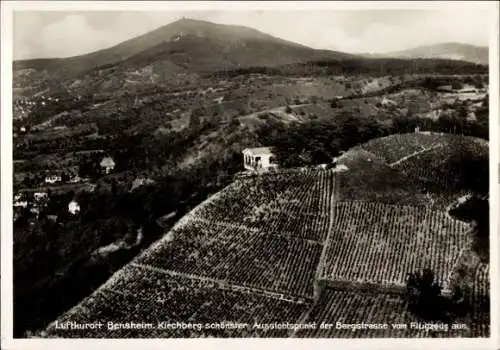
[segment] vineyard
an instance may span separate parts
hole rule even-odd
[[[483,160],[487,165],[488,155],[488,146],[473,140],[468,140],[464,143],[458,136],[450,139],[449,144],[445,147],[438,147],[416,155],[394,166],[394,168],[411,178],[423,184],[434,192],[440,192],[442,193],[459,191],[469,187],[465,172],[467,169],[463,169],[464,159],[478,165]],[[478,173],[485,169],[477,169]]]
[[[453,324],[463,324],[467,327],[463,329],[451,329],[450,325],[442,326],[448,326],[447,330],[429,329],[424,328],[428,321],[420,320],[410,313],[407,308],[407,301],[401,296],[381,293],[363,292],[351,292],[343,290],[329,289],[322,293],[321,297],[311,311],[307,322],[314,322],[318,325],[316,329],[300,330],[293,335],[296,337],[305,338],[309,337],[314,338],[400,338],[439,337],[443,338],[454,337],[469,337],[488,336],[486,330],[489,326],[489,320],[481,323],[466,318],[456,320]],[[358,324],[387,325],[381,326],[377,329],[360,329],[354,330],[347,328],[336,327],[337,322],[344,324]],[[331,328],[321,327],[321,323],[333,325]],[[398,325],[406,325],[406,327],[398,327]],[[478,333],[479,328],[482,332]]]
[[[451,219],[444,213],[423,207],[392,205],[359,201],[337,203],[334,209],[334,220],[331,239],[328,243],[326,262],[322,275],[327,279],[360,283],[375,283],[389,286],[404,285],[407,273],[419,269],[430,268],[436,271],[438,280],[445,284],[462,249],[468,246],[468,226],[460,221]]]
[[[449,135],[444,136],[437,134],[409,133],[407,134],[396,134],[371,140],[361,146],[365,150],[383,158],[387,164],[391,164],[411,155],[420,152],[440,146],[447,141],[446,137],[453,137]]]
[[[445,139],[441,135],[437,134],[409,133],[407,134],[397,134],[381,138],[374,139],[362,145],[362,148],[378,156],[383,157],[387,164],[391,164],[398,161],[403,158],[416,153],[441,145]]]
[[[489,264],[480,263],[477,268],[474,275],[473,288],[470,303],[473,306],[472,311],[471,321],[473,333],[485,337],[489,336],[490,328],[490,287],[489,268]]]
[[[338,163],[344,165],[350,170],[342,173],[337,173],[337,200],[364,200],[390,204],[413,205],[428,205],[428,200],[424,194],[420,194],[418,186],[406,175],[390,167],[379,157],[361,148],[357,147],[343,154]]]
[[[326,289],[322,294],[320,299],[312,310],[309,316],[308,322],[317,322],[318,325],[322,323],[334,325],[329,329],[321,329],[319,326],[317,329],[298,331],[295,336],[300,337],[329,338],[349,338],[404,337],[416,337],[424,335],[422,331],[418,330],[410,331],[411,330],[381,329],[372,329],[358,330],[354,331],[350,329],[335,329],[336,322],[341,322],[346,324],[367,323],[375,324],[390,323],[405,323],[410,322],[411,318],[406,309],[406,305],[402,297],[385,294],[373,294],[368,292],[362,293],[358,292],[354,293],[346,291],[331,289]]]
[[[322,245],[314,241],[310,241],[294,238],[287,238],[267,232],[205,224],[194,221],[194,222],[174,231],[174,239],[159,250],[139,257],[137,263],[148,265],[183,274],[205,277],[216,280],[224,280],[234,284],[302,296],[312,296],[314,273],[321,253]]]
[[[140,268],[135,266],[126,266],[115,279],[116,283],[112,285],[108,283],[57,321],[61,324],[67,321],[83,323],[103,322],[105,327],[85,330],[85,336],[95,338],[111,337],[115,338],[208,337],[249,337],[253,336],[266,337],[287,337],[287,330],[269,330],[268,332],[250,327],[235,329],[159,329],[155,326],[160,322],[174,323],[179,322],[202,324],[217,322],[247,323],[251,325],[255,322],[267,323],[276,322],[295,322],[309,306],[305,304],[294,303],[253,293],[237,292],[217,288],[208,281],[201,281]],[[134,322],[139,323],[153,323],[154,329],[118,329],[110,332],[106,327],[108,321],[116,323]],[[82,337],[82,330],[58,330],[53,323],[47,330],[49,336],[62,336],[70,338]]]
[[[434,270],[437,279],[448,291],[461,261],[466,262],[471,245],[471,226],[449,216],[445,208],[466,190],[455,167],[457,149],[462,156],[485,157],[485,144],[476,139],[415,133],[378,139],[344,153],[338,160],[347,170],[298,169],[257,175],[240,175],[230,185],[201,204],[181,219],[168,233],[117,273],[92,295],[59,319],[60,323],[68,320],[87,323],[93,321],[136,322],[187,322],[191,323],[222,322],[258,323],[285,322],[403,323],[418,322],[409,312],[402,294],[408,273],[427,268]],[[111,333],[105,329],[86,330],[85,336],[100,337],[251,337],[415,337],[482,336],[489,333],[489,286],[488,265],[477,263],[473,268],[473,291],[468,296],[473,309],[463,320],[471,328],[446,332],[394,328],[354,331],[347,329],[314,329],[297,331],[252,329],[200,330],[184,329],[118,330]],[[48,330],[48,336],[79,337],[83,331],[59,331],[52,325]],[[427,183],[433,183],[439,191],[428,191]],[[320,295],[315,295],[319,285],[325,286]]]
[[[326,237],[330,202],[336,183],[334,173],[327,171],[307,169],[309,170],[264,175],[244,178],[237,180],[220,193],[214,200],[198,208],[195,213],[197,217],[201,217],[212,222],[223,222],[228,221],[244,225],[246,227],[258,229],[264,229],[275,234],[286,234],[306,239],[322,242]]]

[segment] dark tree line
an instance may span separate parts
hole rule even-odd
[[[235,69],[223,70],[217,72],[204,74],[208,77],[225,78],[231,78],[242,75],[257,74],[288,76],[294,76],[315,75],[320,76],[324,75],[355,74],[388,75],[419,74],[487,74],[488,72],[488,66],[468,62],[442,59],[422,59],[410,60],[389,58],[385,59],[354,59],[330,60],[321,60],[284,65],[277,67],[248,67]]]
[[[392,132],[389,128],[373,119],[355,117],[349,114],[342,114],[334,119],[326,120],[314,120],[304,124],[297,123],[286,126],[280,123],[270,121],[260,130],[259,135],[263,144],[274,146],[278,161],[282,167],[292,167],[328,163],[342,151],[374,138],[385,136]]]

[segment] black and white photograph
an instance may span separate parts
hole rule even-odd
[[[307,8],[307,3],[242,4],[214,2],[192,2],[185,7],[167,1],[130,5],[120,2],[48,2],[50,6],[3,1],[2,20],[7,17],[10,30],[2,28],[2,53],[9,42],[9,56],[2,57],[2,293],[3,338],[31,340],[82,339],[290,338],[300,341],[310,339],[418,339],[446,338],[483,341],[475,348],[499,348],[493,288],[498,266],[497,233],[497,177],[498,131],[498,40],[497,2],[359,2],[355,5],[324,3]]]

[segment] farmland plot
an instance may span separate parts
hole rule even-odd
[[[332,289],[326,289],[312,310],[306,322],[316,322],[318,326],[316,329],[300,330],[294,336],[298,337],[329,338],[376,338],[427,337],[471,337],[471,328],[453,330],[449,325],[432,322],[432,324],[441,326],[433,330],[424,328],[431,323],[418,319],[408,311],[406,300],[401,296],[384,293],[354,292]],[[359,329],[348,328],[344,325],[359,325],[363,323],[378,327]],[[470,324],[465,320],[461,320],[456,323]],[[331,327],[321,326],[321,324],[333,325]],[[343,326],[336,327],[339,321]],[[406,325],[401,327],[397,325]]]
[[[291,295],[310,297],[313,292],[313,281],[315,269],[321,253],[322,245],[316,242],[270,234],[266,232],[233,227],[209,226],[203,223],[194,222],[174,231],[174,239],[170,242],[154,248],[136,260],[138,264],[149,265],[166,270],[193,276],[201,276],[211,279],[227,281],[238,285],[284,293]]]
[[[475,165],[482,164],[487,166],[488,154],[488,143],[471,138],[456,136],[449,136],[447,146],[435,148],[425,152],[416,155],[408,159],[393,166],[394,169],[399,171],[418,182],[427,185],[438,192],[459,191],[468,187],[463,161],[465,159]],[[478,169],[478,171],[488,171],[484,169]]]
[[[475,278],[473,284],[473,289],[470,302],[472,306],[471,328],[476,336],[489,337],[490,331],[490,289],[489,268],[489,264],[480,263],[475,272]]]
[[[326,264],[323,273],[323,278],[334,281],[349,281],[353,283],[374,283],[386,286],[404,286],[407,274],[419,269],[430,268],[436,272],[436,278],[442,283],[446,283],[462,249],[468,247],[470,240],[468,233],[468,225],[456,220],[451,219],[444,213],[423,207],[392,205],[359,201],[337,203],[334,209],[334,222],[325,260]]]
[[[297,171],[275,174],[271,174],[241,179],[230,185],[211,201],[197,208],[193,214],[206,220],[214,222],[222,222],[241,223],[246,227],[260,229],[277,234],[291,235],[320,242],[325,239],[331,198],[336,182],[333,172],[321,170],[308,170],[304,172]]]
[[[384,158],[388,164],[390,164],[410,155],[417,153],[436,146],[443,142],[443,136],[436,134],[430,135],[419,133],[410,134],[397,134],[372,140],[362,145],[362,147],[366,150]]]
[[[99,338],[105,337],[124,338],[199,337],[213,336],[220,337],[246,337],[250,336],[273,337],[287,337],[287,330],[274,330],[266,331],[252,328],[254,322],[266,323],[277,322],[295,322],[310,305],[291,302],[256,294],[219,289],[209,282],[190,279],[129,265],[123,270],[119,272],[120,276],[111,283],[106,284],[76,307],[68,312],[58,320],[60,325],[68,321],[83,323],[103,322],[105,327],[83,330],[58,330],[53,323],[47,330],[49,336],[62,336],[71,338],[80,336]],[[107,322],[120,323],[132,322],[144,324],[152,324],[152,328],[140,329],[118,329],[110,331],[107,327]],[[157,326],[159,322],[173,323],[180,322],[203,325],[205,329],[161,329]],[[236,329],[206,329],[205,324],[214,322],[229,322],[249,325]]]

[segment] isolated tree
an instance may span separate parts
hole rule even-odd
[[[285,110],[285,111],[287,114],[291,114],[293,111],[292,109],[288,104]]]
[[[444,317],[443,302],[443,298],[441,295],[441,287],[435,280],[435,276],[433,270],[425,269],[421,272],[415,272],[408,275],[406,286],[410,311],[425,319],[432,320],[442,319]]]

